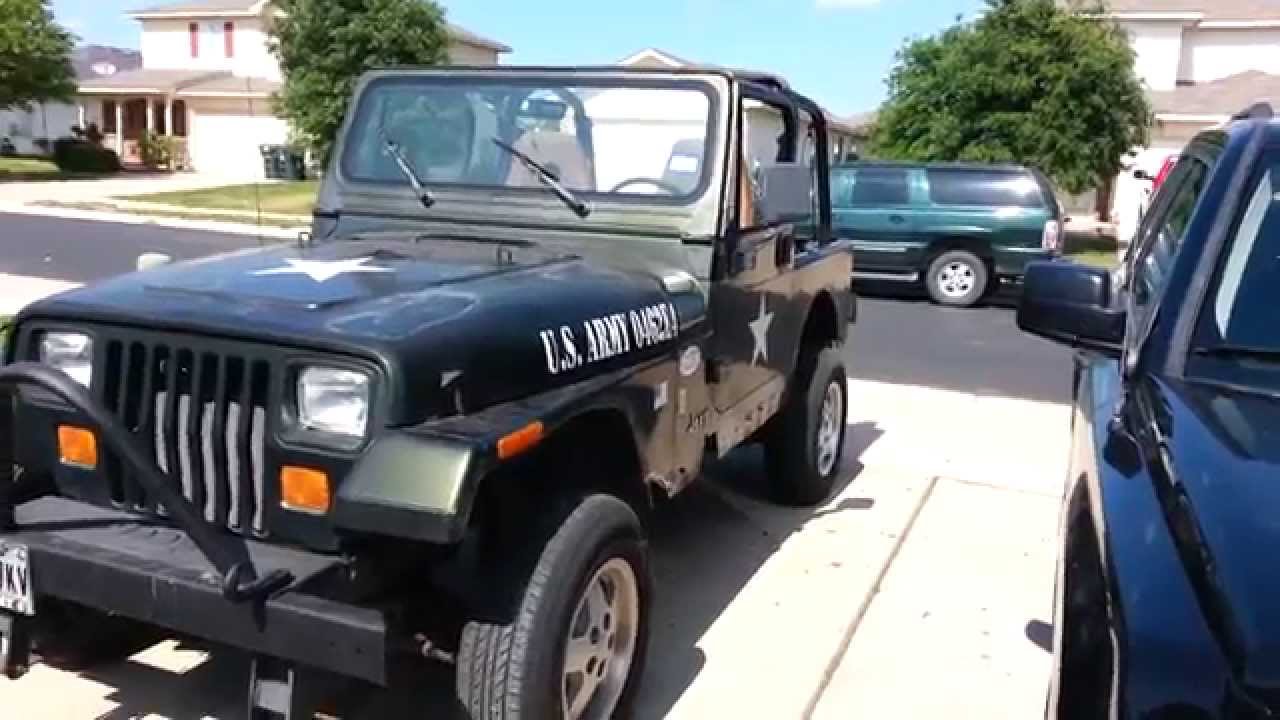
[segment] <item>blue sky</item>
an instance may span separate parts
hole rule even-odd
[[[905,38],[932,34],[951,24],[959,14],[970,18],[983,6],[983,0],[640,0],[634,3],[617,0],[448,0],[444,3],[451,21],[512,46],[515,51],[505,61],[514,64],[581,64],[613,62],[649,45],[689,59],[776,72],[840,115],[873,109],[884,96],[884,78],[896,50]],[[54,0],[55,16],[87,42],[137,47],[138,23],[123,16],[126,11],[163,2],[159,0]]]

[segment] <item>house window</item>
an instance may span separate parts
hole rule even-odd
[[[180,137],[186,137],[188,133],[187,128],[187,109],[184,100],[178,99],[173,102],[172,112],[173,116],[173,135]]]
[[[113,134],[117,132],[116,119],[116,102],[113,100],[104,100],[102,103],[102,130],[104,133]]]
[[[223,25],[223,30],[225,58],[234,58],[234,22],[225,22]]]
[[[190,23],[188,27],[190,50],[191,58],[198,58],[199,54],[199,27],[198,23]]]

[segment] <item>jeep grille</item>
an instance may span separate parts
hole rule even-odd
[[[214,347],[203,341],[197,347],[171,342],[172,338],[112,337],[106,338],[100,398],[136,437],[140,446],[152,453],[159,468],[181,485],[183,493],[208,520],[240,533],[265,536],[267,419],[273,375],[271,362],[236,348]],[[109,456],[112,500],[141,511],[164,514],[164,509],[148,498],[134,476]]]

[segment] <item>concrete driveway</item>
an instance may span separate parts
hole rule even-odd
[[[666,506],[652,533],[660,595],[655,619],[653,645],[638,714],[642,718],[835,718],[868,717],[1029,718],[1041,713],[1051,658],[1048,643],[1058,510],[1067,456],[1069,409],[1060,405],[866,381],[852,381],[847,460],[839,494],[816,511],[779,508],[763,501],[759,453],[749,450],[733,455],[705,482]],[[246,665],[242,657],[166,641],[122,661],[77,673],[40,664],[23,680],[0,684],[5,711],[23,719],[243,717]],[[334,709],[347,718],[451,716],[446,671],[415,679],[415,690],[429,689],[430,703],[402,691],[351,694]]]

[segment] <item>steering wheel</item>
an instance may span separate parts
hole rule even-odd
[[[671,184],[659,179],[640,177],[635,177],[623,181],[614,186],[609,192],[612,193],[617,193],[625,187],[636,184],[649,184],[660,189],[673,196],[683,195],[684,191]]]

